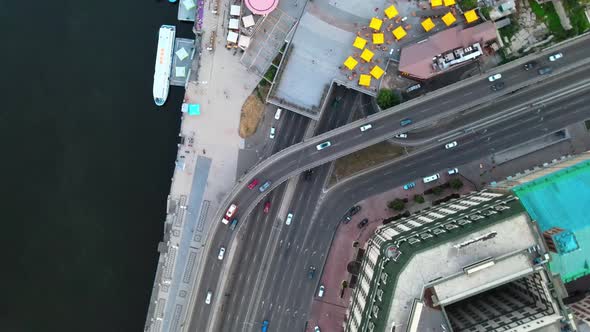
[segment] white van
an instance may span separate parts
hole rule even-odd
[[[423,180],[424,183],[428,183],[436,180],[440,178],[439,172],[430,176],[424,177]]]
[[[211,303],[212,295],[212,291],[208,291],[205,302],[206,304],[210,304]]]
[[[274,118],[276,119],[274,120],[279,120],[281,115],[282,109],[278,108],[277,108]]]

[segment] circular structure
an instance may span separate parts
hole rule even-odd
[[[248,9],[254,14],[261,15],[266,15],[273,11],[278,5],[279,0],[245,0],[245,4]]]
[[[387,258],[393,260],[393,261],[397,261],[397,259],[401,254],[401,252],[397,246],[393,245],[388,245],[385,250],[385,254]]]

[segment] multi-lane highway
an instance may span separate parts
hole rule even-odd
[[[288,209],[296,212],[292,226],[282,226],[283,216],[276,216],[276,211],[262,216],[260,206],[251,206],[262,198],[259,192],[246,189],[247,181],[237,188],[232,195],[242,207],[241,213],[254,209],[252,216],[244,221],[236,245],[236,252],[229,252],[235,263],[241,263],[249,269],[246,273],[232,266],[228,287],[224,294],[217,294],[213,305],[220,305],[216,321],[225,323],[216,326],[223,331],[256,330],[263,319],[273,318],[273,330],[301,330],[316,284],[305,279],[305,272],[310,264],[321,268],[333,231],[344,211],[357,200],[358,195],[382,191],[407,180],[403,177],[395,177],[396,184],[390,183],[394,177],[386,177],[388,181],[367,179],[359,182],[366,174],[346,184],[360,184],[359,188],[341,187],[338,192],[343,196],[326,200],[326,206],[313,210],[321,198],[317,187],[323,184],[327,168],[323,167],[313,175],[309,195],[302,186],[297,188],[297,202]],[[467,118],[503,110],[511,106],[521,104],[589,76],[587,69],[565,79],[554,78],[510,95],[511,87],[538,79],[536,72],[526,72],[518,65],[501,71],[507,86],[501,93],[492,93],[485,77],[473,81],[462,89],[446,92],[396,112],[384,112],[363,121],[373,123],[373,129],[362,134],[358,129],[362,121],[329,132],[284,150],[276,157],[268,160],[254,170],[256,177],[263,181],[270,179],[277,183],[298,172],[385,139],[400,131],[399,120],[410,116],[418,125],[428,123],[440,113],[459,108],[467,103],[508,93],[505,107],[496,103],[475,113],[469,113],[429,134],[444,134],[472,121]],[[500,137],[482,142],[475,133],[460,139],[460,147],[451,156],[440,149],[417,154],[391,166],[399,168],[391,174],[403,174],[410,179],[426,175],[440,164],[442,168],[461,163],[462,158],[473,160],[488,152],[479,145],[492,144],[496,151],[504,144],[511,145],[515,142],[538,134],[538,129],[520,130],[498,135],[503,126],[493,131],[488,128],[487,135],[495,133]],[[205,294],[209,289],[216,291],[220,284],[219,279],[224,261],[217,260],[217,248],[230,242],[232,234],[226,227],[219,227],[211,238],[202,280],[198,284],[197,301],[189,330],[194,331],[211,329],[212,307],[204,305]],[[584,52],[588,52],[588,45],[581,44],[574,47],[568,46],[561,50],[566,55],[562,62],[554,65],[555,73],[559,75],[559,69],[583,59]],[[278,202],[283,194],[283,187],[272,191],[266,199]],[[327,139],[332,142],[332,146],[322,151],[316,150],[315,144]],[[555,124],[565,121],[566,117],[556,117]],[[255,231],[250,231],[251,224],[260,227]],[[549,117],[545,117],[545,124],[551,125]],[[238,278],[232,285],[232,278],[236,274]],[[537,115],[523,112],[530,118]],[[544,54],[539,61],[545,65]],[[570,110],[574,117],[580,114]],[[259,264],[252,264],[252,260],[258,260]],[[411,172],[403,173],[410,166]],[[505,139],[516,134],[521,136]],[[283,147],[277,144],[277,151]]]

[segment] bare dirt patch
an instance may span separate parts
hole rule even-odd
[[[258,91],[256,88],[253,93],[248,97],[243,105],[241,112],[239,128],[239,133],[240,137],[245,138],[249,137],[255,133],[259,123],[263,117],[264,111],[264,104],[258,96]]]

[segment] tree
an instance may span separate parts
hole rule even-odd
[[[450,181],[449,183],[451,187],[452,188],[455,190],[459,190],[463,185],[463,181],[462,183],[461,179],[456,178],[451,180]]]
[[[400,102],[399,96],[392,90],[390,89],[381,89],[378,94],[377,97],[377,103],[381,109],[387,109],[394,106],[399,104]]]
[[[440,186],[437,186],[431,189],[433,189],[433,194],[438,196],[439,195],[441,194],[443,190]]]
[[[478,4],[478,0],[460,0],[459,3],[459,5],[463,11],[467,11],[476,8]]]
[[[398,198],[397,198],[392,201],[389,202],[387,206],[391,209],[398,211],[400,211],[404,209],[405,205],[404,201]]]
[[[421,204],[425,202],[425,200],[423,196],[421,195],[416,194],[415,196],[414,194],[414,201],[417,203]]]

